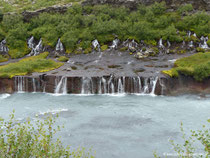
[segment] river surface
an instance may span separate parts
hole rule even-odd
[[[187,132],[191,129],[195,130],[201,128],[203,124],[206,124],[206,120],[210,117],[210,98],[201,98],[197,96],[188,95],[176,97],[155,96],[119,95],[118,96],[112,95],[90,95],[86,96],[82,95],[66,95],[56,96],[51,94],[39,93],[19,93],[11,95],[6,94],[0,95],[0,117],[7,118],[14,108],[16,117],[22,121],[28,117],[34,117],[37,115],[42,119],[44,114],[50,114],[61,113],[57,123],[66,127],[59,133],[64,144],[70,144],[75,148],[81,146],[85,147],[86,149],[91,148],[96,152],[96,157],[101,158],[149,158],[153,157],[153,151],[157,150],[160,156],[165,152],[172,152],[171,146],[168,140],[173,138],[177,142],[181,142],[180,123],[182,121]]]

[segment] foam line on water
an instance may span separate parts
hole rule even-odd
[[[0,99],[5,99],[11,96],[10,94],[1,94],[0,97]]]

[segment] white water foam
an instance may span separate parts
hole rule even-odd
[[[0,97],[0,99],[5,99],[11,96],[10,94],[1,94]]]

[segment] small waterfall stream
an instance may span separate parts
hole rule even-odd
[[[22,76],[19,76],[15,77],[15,90],[19,93],[23,93],[25,90],[25,78]]]
[[[62,76],[60,79],[60,77],[56,77],[55,82],[55,92],[53,93],[58,94],[67,94],[67,77],[66,76]]]

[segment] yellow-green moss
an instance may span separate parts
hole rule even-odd
[[[69,59],[65,56],[60,56],[58,59],[58,61],[63,62],[67,62]]]
[[[145,44],[155,46],[157,46],[157,41],[153,40],[145,40],[145,42],[144,40]]]
[[[104,51],[108,49],[108,45],[105,45],[101,46],[101,51]]]
[[[204,54],[205,51],[206,50],[200,47],[197,47],[196,50],[198,52],[203,52]]]
[[[178,77],[180,73],[185,75],[194,77],[196,80],[201,81],[206,78],[210,76],[210,52],[206,52],[208,53],[198,53],[191,56],[182,58],[177,60],[174,65],[175,65],[175,67],[169,70],[165,70],[161,72],[163,73],[170,76],[171,77]]]
[[[124,47],[120,48],[120,51],[127,51],[128,49],[128,47]]]
[[[210,38],[207,42],[207,43],[210,48]]]
[[[26,43],[23,48],[11,49],[9,50],[9,54],[12,59],[22,58],[23,57],[29,53],[30,52],[30,48],[29,50]]]
[[[92,48],[88,48],[86,49],[85,49],[84,53],[87,54],[91,53],[92,52]]]
[[[26,75],[35,72],[45,72],[50,71],[54,69],[58,68],[63,65],[63,63],[59,63],[54,61],[50,59],[46,59],[46,58],[49,54],[48,51],[37,56],[28,57],[19,61],[15,63],[11,63],[3,66],[0,66],[0,77],[4,77],[11,78],[15,76]]]

